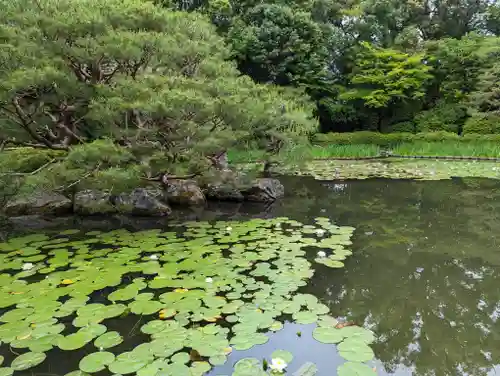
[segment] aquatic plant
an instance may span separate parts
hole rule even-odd
[[[1,375],[35,367],[45,360],[53,348],[70,351],[93,347],[79,362],[79,372],[94,373],[107,369],[114,374],[163,375],[202,375],[215,366],[224,364],[232,351],[242,351],[267,342],[269,338],[266,332],[281,331],[283,317],[288,317],[298,324],[317,324],[313,337],[326,344],[338,344],[338,353],[348,361],[362,363],[373,358],[373,352],[368,345],[375,339],[371,331],[358,327],[335,328],[336,320],[328,315],[329,308],[312,295],[297,292],[314,273],[311,262],[323,248],[331,255],[314,260],[329,267],[339,267],[351,252],[344,247],[350,245],[353,228],[336,226],[327,218],[316,218],[315,223],[309,226],[285,217],[270,220],[258,219],[241,222],[190,222],[173,226],[170,231],[152,230],[137,232],[117,230],[106,233],[92,232],[81,234],[75,229],[53,237],[38,234],[10,239],[0,245],[0,307],[5,311],[0,317],[0,340],[23,353],[13,360],[9,367],[0,368]],[[151,339],[128,351],[116,350],[126,339],[126,334],[108,330],[107,325],[111,319],[120,320],[121,315],[138,315],[147,321],[139,329]],[[261,361],[249,358],[235,363],[233,376],[265,375]],[[294,357],[288,351],[276,350],[268,360],[269,371],[283,372]],[[29,263],[33,266],[28,269],[23,266]]]

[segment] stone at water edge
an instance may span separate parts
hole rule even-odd
[[[76,193],[74,198],[73,209],[75,214],[84,215],[99,215],[112,214],[117,213],[116,207],[112,204],[111,199],[111,195],[108,191],[89,190],[85,190]]]
[[[114,205],[118,211],[123,214],[129,214],[139,216],[166,216],[172,213],[171,209],[164,200],[164,194],[161,189],[147,188],[135,188],[132,192],[119,194],[112,199]]]
[[[205,205],[206,201],[205,197],[201,189],[198,185],[194,180],[169,180],[168,184],[165,188],[165,197],[168,203],[173,205],[184,206],[198,206]]]
[[[284,187],[281,182],[277,179],[271,178],[262,178],[258,179],[255,179],[251,184],[249,188],[242,192],[242,193],[246,200],[256,202],[271,202],[284,196]]]
[[[29,215],[62,215],[71,213],[72,209],[72,203],[70,199],[61,194],[53,192],[36,192],[31,195],[24,197],[16,197],[7,203],[4,209],[6,215],[11,217]]]

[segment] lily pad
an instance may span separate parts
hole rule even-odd
[[[84,372],[91,373],[95,373],[104,370],[106,366],[113,362],[115,358],[115,355],[109,352],[96,352],[86,356],[80,361],[79,366],[80,370]]]
[[[337,346],[340,356],[349,361],[358,362],[365,362],[373,359],[374,355],[373,350],[365,343],[361,341],[354,339],[346,339]]]
[[[344,338],[340,329],[337,329],[333,327],[318,327],[313,330],[313,338],[320,342],[328,344],[335,344],[341,342]]]
[[[118,332],[114,331],[110,332],[107,332],[98,337],[94,342],[94,346],[98,348],[107,349],[115,346],[123,342],[123,338],[122,337]]]
[[[42,363],[46,358],[45,353],[29,352],[18,356],[13,360],[11,364],[11,368],[16,371],[21,371],[29,369],[34,367]]]
[[[366,365],[361,363],[347,362],[337,367],[337,375],[340,376],[375,376],[376,372],[373,369]]]
[[[271,354],[271,358],[273,359],[278,358],[283,360],[287,363],[289,363],[292,361],[293,357],[292,353],[282,350],[276,350]]]

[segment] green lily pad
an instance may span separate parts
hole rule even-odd
[[[262,362],[255,358],[245,358],[240,360],[235,364],[234,369],[233,376],[267,376],[267,373],[263,369]]]
[[[45,353],[28,352],[18,356],[13,360],[11,364],[11,368],[16,371],[21,371],[29,369],[34,367],[42,363],[46,358]]]
[[[115,346],[123,342],[123,338],[122,337],[118,332],[114,331],[110,332],[107,332],[98,337],[94,342],[94,346],[98,348],[107,349]]]
[[[313,330],[313,338],[320,342],[328,344],[335,344],[341,342],[344,338],[340,329],[337,329],[333,327],[318,327]]]
[[[358,362],[365,362],[370,360],[374,358],[374,354],[372,349],[365,343],[361,341],[354,339],[347,339],[340,343],[337,347],[340,356],[349,361]]]
[[[86,332],[76,332],[78,333],[71,334],[65,337],[59,338],[57,345],[60,349],[66,351],[75,350],[81,348],[91,341],[94,337],[90,333]]]
[[[86,356],[80,361],[79,366],[80,370],[84,372],[91,373],[95,373],[101,371],[105,369],[107,365],[111,364],[115,360],[115,355],[109,352],[96,352],[90,354]]]
[[[0,367],[0,376],[12,376],[14,371],[14,369],[10,367]]]
[[[337,367],[337,375],[340,376],[375,376],[376,372],[371,368],[364,364],[351,362],[347,362]]]
[[[305,312],[297,312],[293,314],[293,318],[296,323],[301,324],[311,324],[317,321],[317,316],[315,313],[307,311],[303,311]]]
[[[317,366],[313,363],[311,362],[307,362],[301,366],[293,375],[294,376],[314,376],[316,375],[318,371]]]
[[[127,353],[123,353],[116,357],[115,361],[110,364],[108,368],[112,372],[116,374],[129,374],[134,373],[146,366],[153,361],[153,355],[149,356],[142,354],[142,356],[138,356],[138,354],[133,352],[129,352]]]
[[[227,358],[225,355],[214,355],[209,358],[210,365],[211,364],[215,366],[226,364]]]
[[[158,312],[163,306],[162,302],[145,300],[135,301],[130,304],[129,307],[132,313],[140,315],[149,315]]]
[[[293,357],[292,353],[282,350],[275,350],[271,355],[271,359],[275,359],[278,358],[283,360],[287,363],[289,363],[292,361]]]

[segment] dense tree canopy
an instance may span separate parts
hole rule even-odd
[[[142,155],[161,162],[163,171],[186,170],[200,170],[207,161],[206,156],[229,147],[239,148],[249,145],[266,150],[274,150],[315,129],[306,100],[297,97],[291,89],[255,84],[249,77],[240,75],[233,63],[228,61],[229,52],[211,24],[200,14],[173,11],[142,0],[22,0],[14,2],[1,0],[0,37],[2,45],[0,56],[0,110],[4,132],[0,136],[4,144],[20,144],[72,152],[99,139],[101,151],[101,160],[87,161],[86,167],[92,169],[99,162],[101,167],[115,168],[126,162],[136,161],[138,169],[143,165]],[[109,143],[128,148],[117,158],[106,158],[106,152],[116,153],[114,146],[106,147]],[[69,170],[82,165],[67,161]]]
[[[316,114],[324,131],[350,131],[364,129],[391,131],[450,130],[461,133],[464,122],[476,113],[474,103],[475,92],[485,90],[479,87],[479,77],[484,76],[497,59],[500,45],[500,7],[494,2],[486,0],[357,0],[330,1],[326,0],[254,1],[208,0],[204,3],[186,0],[190,5],[189,9],[209,14],[230,47],[241,72],[250,75],[256,82],[271,82],[287,86],[305,86],[317,106]],[[401,97],[400,90],[375,90],[363,98],[359,89],[366,90],[366,83],[360,85],[360,72],[366,69],[366,51],[378,51],[372,58],[386,67],[375,65],[373,79],[380,80],[388,71],[388,62],[400,61],[403,55],[406,62],[394,67],[390,80],[396,76],[403,77],[397,84],[405,85],[411,82],[410,87],[405,87]],[[365,100],[375,94],[379,95],[377,100]],[[449,115],[458,110],[454,120]],[[181,9],[180,3],[172,5]],[[395,82],[382,84],[392,86]],[[385,91],[386,97],[379,97]]]

